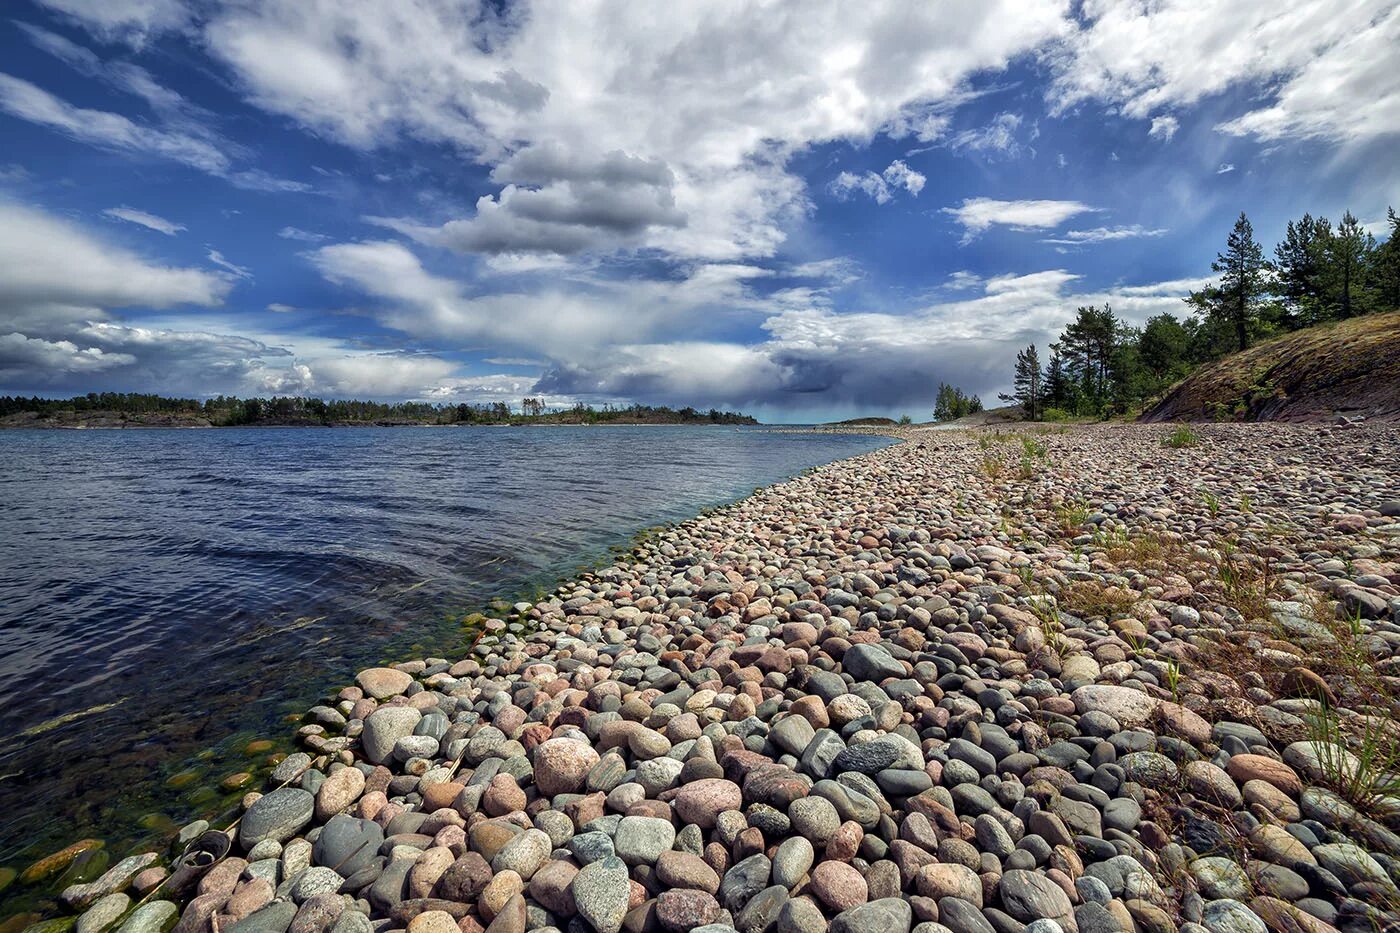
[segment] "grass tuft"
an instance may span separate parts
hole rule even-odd
[[[1172,432],[1163,438],[1162,442],[1164,446],[1176,449],[1194,447],[1199,444],[1200,438],[1187,424],[1180,424]]]

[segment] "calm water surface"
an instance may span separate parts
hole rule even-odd
[[[496,598],[519,596],[600,560],[642,528],[686,517],[812,466],[885,445],[885,438],[775,433],[724,427],[599,427],[514,429],[277,429],[0,432],[0,862],[24,862],[85,834],[111,839],[114,856],[192,816],[215,813],[228,799],[209,790],[219,777],[260,764],[242,751],[250,737],[290,735],[284,720],[369,663],[461,648],[461,615]],[[205,777],[182,797],[162,783],[192,770]]]

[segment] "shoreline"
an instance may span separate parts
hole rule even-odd
[[[1329,784],[1325,762],[1306,758],[1308,695],[1280,693],[1280,680],[1309,660],[1266,645],[1262,665],[1233,677],[1202,663],[1202,652],[1261,635],[1249,614],[1278,615],[1265,598],[1313,611],[1310,582],[1323,582],[1392,661],[1400,640],[1397,553],[1399,519],[1378,514],[1400,482],[1393,464],[1366,464],[1371,450],[1396,449],[1397,430],[1254,425],[1202,427],[1200,448],[1164,449],[1161,427],[1111,426],[1011,433],[1009,445],[987,432],[880,426],[814,426],[806,431],[894,436],[905,442],[818,467],[635,541],[626,558],[571,579],[542,599],[482,624],[481,639],[463,658],[411,661],[368,672],[307,715],[294,754],[270,769],[264,802],[249,800],[232,856],[255,855],[183,909],[191,932],[255,917],[262,931],[335,915],[319,929],[459,929],[564,926],[576,914],[603,930],[630,911],[674,929],[680,918],[735,924],[761,909],[851,929],[868,919],[899,929],[940,916],[950,930],[977,928],[963,904],[995,910],[1014,923],[1053,917],[1068,931],[1081,911],[1153,928],[1172,917],[1268,924],[1303,909],[1274,895],[1201,897],[1235,891],[1228,857],[1182,848],[1211,834],[1188,820],[1184,831],[1159,814],[1183,807],[1207,824],[1221,807],[1294,825],[1288,805],[1321,822],[1337,807],[1303,782]],[[1271,521],[1288,527],[1258,549],[1283,549],[1282,588],[1246,600],[1156,560],[1142,541],[1155,531],[1172,547],[1189,517],[1190,530],[1257,538]],[[295,841],[336,813],[337,833],[426,837],[389,846],[374,874],[332,872],[323,830],[313,846]],[[111,912],[157,885],[164,853],[66,900]],[[1130,858],[1157,893],[1125,898],[1117,858]],[[156,896],[137,912],[142,925],[172,923],[180,907]],[[1281,623],[1297,642],[1337,637],[1318,613],[1307,627]],[[1178,480],[1186,465],[1205,466],[1215,504]],[[1347,817],[1390,860],[1383,820]],[[1342,887],[1350,896],[1389,889],[1366,868]],[[595,893],[630,873],[631,892],[621,905]],[[1352,475],[1370,468],[1376,493],[1353,493]],[[1296,506],[1353,505],[1335,520]],[[1229,700],[1242,697],[1274,712],[1264,721]],[[1324,669],[1329,691],[1344,694],[1347,673]],[[1236,788],[1236,758],[1262,773]],[[1295,490],[1290,470],[1313,482]],[[1094,779],[1114,775],[1112,795]],[[1358,911],[1334,892],[1333,907]]]

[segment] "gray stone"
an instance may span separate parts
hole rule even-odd
[[[316,864],[332,868],[345,877],[349,877],[370,865],[385,840],[383,830],[373,821],[355,818],[346,814],[338,814],[330,819],[322,828],[313,847],[312,858]]]
[[[127,894],[118,892],[106,895],[98,899],[77,921],[74,928],[75,933],[99,933],[120,918],[131,905],[131,899]]]
[[[287,840],[311,822],[314,812],[314,795],[300,788],[286,787],[273,791],[257,800],[243,816],[239,829],[239,841],[246,851],[265,839],[273,839],[279,842]]]
[[[779,845],[772,862],[772,882],[789,890],[795,887],[810,870],[815,860],[814,846],[808,839],[800,835],[785,840]]]
[[[162,933],[172,927],[178,920],[180,911],[176,904],[162,900],[153,900],[144,904],[131,913],[118,929],[122,933]]]
[[[914,918],[909,902],[902,898],[893,897],[875,900],[843,911],[832,920],[829,933],[909,933]]]
[[[275,901],[244,918],[227,929],[224,933],[286,933],[296,915],[297,905],[289,901]]]
[[[613,841],[618,856],[629,865],[653,864],[662,853],[671,849],[676,839],[676,830],[669,821],[655,818],[638,816],[627,816],[620,821]]]
[[[1212,933],[1267,933],[1267,927],[1261,919],[1240,901],[1232,899],[1220,899],[1208,902],[1204,908],[1201,923]]]
[[[1011,870],[1003,874],[999,888],[1000,898],[1007,911],[1013,917],[1024,922],[1041,919],[1055,920],[1069,933],[1077,933],[1077,927],[1071,903],[1064,890],[1042,873],[1022,870]]]
[[[389,760],[399,739],[412,735],[423,715],[416,709],[408,706],[385,706],[377,709],[366,718],[363,730],[359,738],[362,750],[366,759],[375,764],[380,764]]]
[[[622,860],[613,855],[584,866],[573,879],[571,889],[579,914],[599,933],[618,933],[628,909],[630,892],[628,869]]]
[[[887,649],[880,645],[858,644],[848,648],[842,658],[842,668],[858,681],[878,682],[890,677],[902,677],[906,674],[903,665],[892,656]]]

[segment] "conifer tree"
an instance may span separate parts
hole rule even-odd
[[[1227,320],[1234,331],[1238,351],[1247,349],[1249,341],[1249,325],[1257,318],[1259,304],[1264,294],[1265,274],[1268,268],[1260,246],[1254,239],[1252,225],[1242,211],[1228,239],[1225,252],[1219,254],[1211,269],[1222,277],[1208,308],[1208,313]]]
[[[1001,401],[1014,402],[1020,405],[1027,420],[1038,420],[1042,394],[1042,374],[1036,345],[1032,344],[1017,355],[1012,394],[999,394]]]

